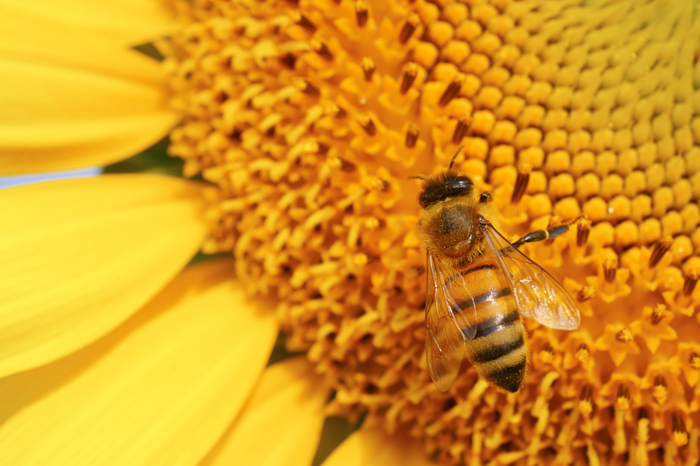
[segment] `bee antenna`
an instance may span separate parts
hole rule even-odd
[[[455,160],[460,153],[464,147],[464,145],[461,145],[451,160],[448,169],[451,169]]]
[[[424,176],[416,175],[412,175],[414,176],[409,176],[408,179],[416,179],[425,180],[425,178]]]

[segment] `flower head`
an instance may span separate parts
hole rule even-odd
[[[694,3],[539,1],[316,0],[174,0],[170,3],[184,25],[159,45],[166,58],[171,106],[183,119],[171,133],[170,154],[183,159],[185,176],[199,175],[216,188],[194,197],[208,206],[195,223],[205,232],[204,253],[233,253],[236,276],[252,294],[276,296],[275,314],[291,351],[304,351],[335,394],[325,411],[356,419],[366,413],[364,429],[352,442],[385,439],[371,428],[418,437],[426,454],[447,463],[607,463],[621,460],[650,465],[661,455],[668,462],[697,463],[700,414],[698,320],[700,261],[700,150],[698,46],[700,19]],[[430,382],[424,354],[425,255],[415,229],[421,215],[415,176],[442,171],[462,146],[454,165],[492,196],[492,204],[508,239],[568,222],[572,229],[560,237],[524,247],[526,253],[561,281],[575,299],[583,319],[579,330],[560,332],[527,321],[530,370],[522,390],[507,395],[479,378],[473,367],[466,367],[445,394]]]
[[[239,277],[254,290],[275,293],[282,299],[276,314],[289,334],[288,347],[305,350],[337,394],[329,410],[352,415],[367,411],[369,421],[393,430],[402,425],[424,441],[426,450],[444,460],[542,458],[565,460],[607,458],[626,453],[647,462],[647,450],[662,447],[680,459],[698,414],[683,400],[694,395],[686,373],[694,370],[688,352],[698,325],[693,312],[700,298],[696,291],[700,213],[697,205],[700,170],[692,56],[697,55],[698,17],[692,6],[541,2],[340,2],[208,2],[186,7],[190,23],[173,40],[168,59],[178,106],[186,113],[185,123],[173,133],[172,154],[183,157],[190,173],[199,173],[220,187],[221,202],[211,211],[219,226],[207,241],[208,252],[233,251]],[[478,380],[473,369],[467,367],[446,394],[439,393],[427,377],[423,348],[424,257],[414,231],[419,214],[416,183],[408,177],[440,171],[463,144],[455,165],[493,195],[493,203],[509,236],[587,216],[562,238],[527,248],[529,254],[565,283],[584,315],[580,331],[564,333],[529,324],[532,363],[526,386],[511,397]]]

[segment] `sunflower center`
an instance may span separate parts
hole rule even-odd
[[[236,275],[255,293],[274,293],[281,301],[277,311],[292,350],[305,350],[337,394],[328,410],[351,416],[364,412],[391,430],[405,425],[441,460],[512,462],[524,457],[580,461],[598,456],[635,455],[641,465],[653,447],[686,461],[689,453],[678,447],[698,440],[697,428],[688,436],[686,425],[699,425],[698,407],[688,404],[699,376],[697,304],[700,236],[700,82],[699,11],[689,2],[606,3],[602,2],[415,1],[182,1],[174,2],[186,24],[172,39],[166,65],[171,72],[172,105],[184,114],[182,125],[172,133],[171,155],[184,158],[186,176],[199,174],[219,188],[210,216],[215,225],[203,250],[209,253],[229,251],[236,257]],[[425,256],[415,230],[420,212],[417,183],[410,175],[429,175],[443,169],[462,145],[454,167],[471,177],[477,189],[491,191],[494,207],[508,237],[586,216],[561,238],[526,247],[527,254],[556,276],[575,298],[583,319],[579,331],[559,332],[528,324],[531,368],[523,390],[508,396],[478,378],[474,369],[466,366],[448,393],[439,393],[429,380],[424,353]]]

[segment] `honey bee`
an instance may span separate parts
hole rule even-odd
[[[518,392],[523,385],[527,371],[528,353],[525,345],[527,335],[520,317],[528,317],[550,328],[572,330],[579,326],[580,316],[572,297],[553,277],[518,249],[522,244],[543,240],[560,235],[568,230],[568,225],[561,225],[548,231],[540,230],[528,234],[511,245],[498,230],[499,224],[488,203],[490,196],[488,192],[478,193],[470,178],[451,168],[458,153],[444,172],[423,179],[419,202],[425,213],[417,228],[427,253],[426,355],[431,377],[441,391],[446,391],[457,377],[461,362],[464,357],[474,365],[483,378],[509,392]]]

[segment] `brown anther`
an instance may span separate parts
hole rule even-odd
[[[408,41],[415,31],[419,23],[419,17],[414,14],[409,17],[401,30],[399,36],[399,40],[400,44],[404,44]]]
[[[590,286],[583,286],[577,295],[577,301],[580,302],[584,302],[595,297],[596,293],[596,289]]]
[[[685,423],[680,413],[676,410],[674,410],[671,415],[672,421],[672,427],[674,443],[679,447],[686,445],[688,442],[688,435]]]
[[[626,384],[620,384],[618,387],[617,397],[616,404],[619,409],[624,411],[630,409],[630,393],[628,388]]]
[[[618,265],[616,259],[608,259],[602,264],[604,276],[606,282],[610,283],[614,282],[617,273]]]
[[[340,170],[346,172],[350,172],[356,170],[356,165],[343,159],[339,159],[340,161]]]
[[[328,145],[322,143],[318,143],[317,153],[321,155],[326,155],[328,152],[330,148]]]
[[[651,316],[651,320],[653,325],[658,325],[668,313],[666,306],[663,304],[658,304],[653,310]]]
[[[581,217],[577,222],[577,238],[576,242],[578,247],[582,247],[586,244],[590,234],[591,228],[591,223],[588,219]]]
[[[362,1],[357,1],[355,4],[356,19],[358,27],[362,28],[367,24],[368,18],[368,9],[366,3]]]
[[[695,268],[690,269],[685,277],[685,279],[682,291],[685,296],[690,296],[693,292],[695,288],[700,277],[700,271]]]
[[[223,91],[219,91],[215,96],[215,101],[220,104],[224,103],[225,102],[229,99],[229,97],[227,93]]]
[[[327,112],[337,118],[341,119],[347,117],[347,111],[343,108],[334,104],[332,104],[327,108]]]
[[[297,58],[292,54],[291,53],[287,53],[279,58],[280,62],[285,66],[291,69],[294,69],[296,61]]]
[[[375,136],[377,129],[372,119],[367,116],[363,115],[358,115],[357,120],[362,127],[369,136]]]
[[[411,148],[415,147],[419,137],[420,133],[420,129],[416,124],[410,123],[407,129],[405,141],[405,145],[407,148]]]
[[[376,69],[375,62],[370,58],[364,57],[361,62],[361,66],[363,70],[364,76],[365,81],[370,82]]]
[[[452,143],[456,144],[460,143],[467,134],[473,120],[474,119],[470,116],[463,113],[458,119],[456,127],[452,137]]]
[[[693,352],[690,356],[689,359],[689,363],[691,367],[695,370],[700,370],[700,357],[697,353]]]
[[[652,395],[659,404],[663,404],[667,400],[668,396],[668,392],[667,385],[665,378],[661,375],[657,375],[654,380],[654,385]]]
[[[626,327],[625,327],[616,334],[616,339],[621,342],[624,343],[628,343],[632,341],[633,339],[633,335],[630,329]]]
[[[304,87],[302,91],[305,94],[311,96],[316,97],[320,96],[320,92],[319,88],[313,85],[307,81],[304,81]]]
[[[311,41],[311,45],[315,52],[327,61],[332,61],[334,57],[332,53],[328,48],[325,43],[319,41],[315,39]]]
[[[400,93],[405,94],[411,87],[414,82],[418,72],[418,65],[412,62],[407,64],[403,74],[400,86]]]
[[[587,386],[584,386],[580,394],[580,400],[583,401],[591,401],[593,393],[592,392],[592,387],[589,385],[585,385]]]
[[[519,202],[524,194],[527,188],[529,182],[530,176],[532,169],[531,165],[527,163],[522,163],[518,165],[518,170],[515,184],[511,198],[511,203],[514,204]]]
[[[582,363],[587,361],[590,357],[590,351],[586,344],[581,344],[575,354],[576,358]]]
[[[440,106],[445,106],[460,92],[461,88],[465,81],[464,75],[457,75],[453,81],[449,84],[438,102]]]
[[[664,255],[669,251],[673,242],[672,236],[665,236],[655,243],[649,260],[649,267],[652,268],[656,266]]]
[[[312,33],[316,31],[316,27],[307,17],[300,13],[296,12],[295,12],[297,17],[296,22],[297,24],[308,31]]]

